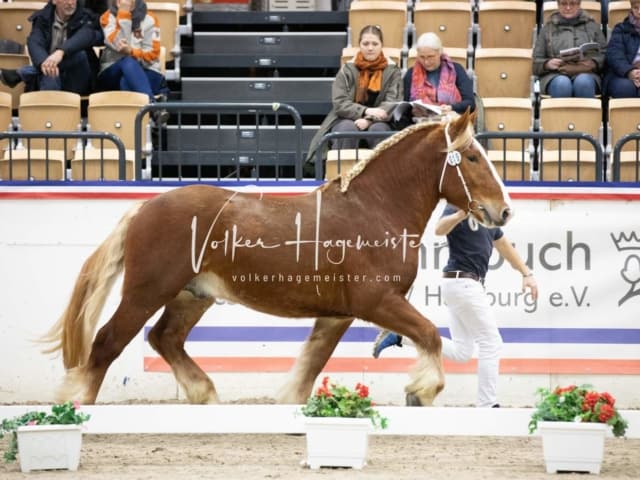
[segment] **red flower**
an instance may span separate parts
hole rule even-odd
[[[330,390],[324,385],[323,385],[317,389],[316,394],[318,396],[332,397],[333,396]]]
[[[360,398],[365,398],[369,396],[369,388],[365,385],[358,383],[355,388]]]
[[[583,407],[583,411],[592,410],[598,402],[600,399],[600,394],[596,392],[590,391],[585,394],[585,395]],[[587,408],[584,408],[586,404]]]
[[[615,398],[607,392],[603,392],[601,395],[601,398],[609,405],[613,407],[615,404]]]
[[[612,406],[607,404],[603,404],[600,408],[600,412],[598,418],[601,422],[606,423],[609,419],[613,417],[615,413],[613,408]]]
[[[578,387],[574,385],[570,385],[568,386],[563,388],[559,387],[556,388],[554,392],[555,395],[562,395],[562,394],[571,392],[577,388]]]

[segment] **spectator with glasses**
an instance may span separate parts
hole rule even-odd
[[[391,130],[389,114],[397,102],[403,100],[401,69],[383,53],[383,33],[378,25],[367,25],[359,32],[359,51],[353,59],[343,65],[336,77],[332,89],[332,109],[324,120],[310,144],[305,171],[310,176],[314,168],[315,157],[323,136],[329,132],[356,132],[360,131],[381,132]],[[344,149],[357,148],[358,138],[345,138],[333,143],[332,148]],[[367,139],[368,147],[373,148],[382,138]]]
[[[533,53],[533,73],[540,78],[540,92],[554,97],[578,97],[591,98],[600,93],[601,85],[600,73],[604,67],[606,43],[601,24],[597,23],[592,17],[582,10],[580,0],[558,0],[558,12],[553,12],[538,34]],[[567,58],[562,55],[561,51],[585,45],[591,43],[598,46]]]
[[[468,109],[475,110],[475,104],[472,81],[467,74],[463,66],[451,60],[444,50],[441,40],[433,31],[421,34],[416,43],[416,50],[417,54],[415,65],[408,69],[403,78],[404,100],[409,101],[419,100],[426,104],[438,106],[444,116],[452,112],[462,114]],[[399,129],[424,119],[424,110],[415,107],[411,112],[407,112],[395,126]]]

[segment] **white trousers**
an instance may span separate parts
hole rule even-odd
[[[497,403],[497,388],[499,372],[499,364],[502,341],[488,298],[481,283],[470,278],[442,279],[442,294],[450,313],[450,325],[451,339],[442,337],[442,352],[445,357],[456,362],[465,362],[472,358],[476,343],[478,346],[478,374],[477,407],[490,407]]]

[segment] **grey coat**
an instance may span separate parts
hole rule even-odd
[[[600,73],[603,69],[605,61],[606,42],[601,26],[588,14],[581,10],[575,21],[564,19],[558,12],[554,12],[542,28],[537,38],[533,53],[533,74],[540,78],[540,93],[545,93],[550,80],[561,74],[559,72],[546,70],[544,65],[548,60],[559,57],[559,51],[565,49],[579,46],[584,43],[595,42],[600,45],[600,51],[596,53],[590,53],[586,56],[597,63],[597,71],[591,74],[595,79],[599,88],[601,84]]]
[[[348,62],[339,70],[332,87],[332,110],[329,112],[311,141],[306,160],[313,162],[315,158],[315,153],[321,142],[322,137],[329,132],[339,119],[349,119],[356,120],[362,117],[367,106],[354,102],[359,71],[353,62]],[[389,65],[384,69],[381,89],[373,106],[382,108],[389,112],[394,108],[394,104],[403,100],[403,89],[401,71],[398,66],[389,61]]]

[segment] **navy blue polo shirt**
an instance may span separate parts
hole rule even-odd
[[[501,238],[504,234],[500,228],[486,228],[473,219],[472,224],[478,227],[474,229],[470,227],[469,217],[456,225],[447,235],[449,250],[449,259],[443,271],[462,271],[476,274],[481,278],[485,278],[488,270],[488,265],[493,249],[493,242]],[[456,212],[457,208],[447,204],[442,216],[447,216]]]

